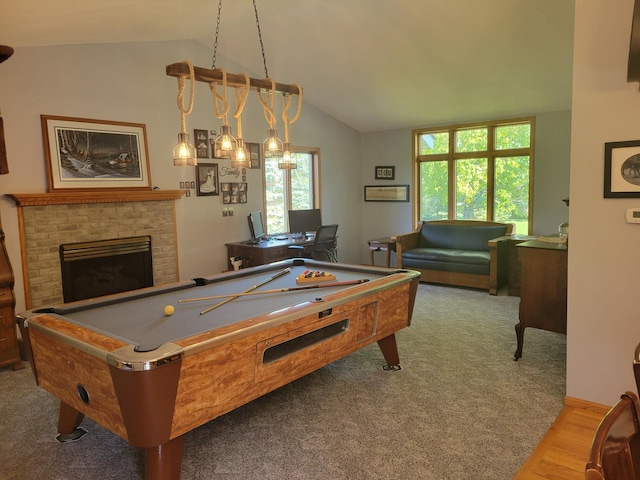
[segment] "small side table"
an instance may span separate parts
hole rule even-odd
[[[390,264],[391,251],[395,251],[395,241],[390,237],[377,238],[379,239],[368,240],[368,243],[370,251],[371,261],[371,265],[375,265],[375,258],[374,254],[378,251],[386,251],[386,267],[389,268]]]

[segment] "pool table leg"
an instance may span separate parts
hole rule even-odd
[[[387,363],[383,368],[386,371],[396,371],[401,369],[395,334],[390,335],[381,339],[377,342],[382,353]]]
[[[171,440],[166,444],[145,448],[145,480],[178,480],[180,477],[181,465],[184,441],[184,434]]]
[[[58,430],[59,434],[56,438],[59,442],[64,443],[70,442],[78,440],[87,433],[86,429],[78,427],[84,418],[84,414],[83,414],[65,402],[61,401],[60,406],[58,424]]]

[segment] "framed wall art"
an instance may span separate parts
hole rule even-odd
[[[367,201],[390,202],[409,202],[409,185],[397,185],[391,186],[373,185],[364,186],[364,200]]]
[[[640,140],[634,141],[626,141],[605,143],[604,184],[604,198],[640,198]]]
[[[194,129],[194,138],[197,158],[209,158],[209,148],[208,131],[203,129]]]
[[[247,182],[224,182],[220,184],[220,188],[222,192],[222,196],[223,204],[242,204],[247,203]]]
[[[48,180],[49,191],[68,190],[86,191],[100,189],[109,189],[126,190],[136,189],[151,190],[151,184],[145,124],[41,115],[41,122]]]
[[[197,196],[215,196],[219,195],[219,187],[218,164],[212,164],[200,163],[195,167],[196,171],[196,183],[197,187],[196,192]]]
[[[257,169],[261,168],[261,143],[246,143],[246,148],[249,156],[250,164],[250,169]]]
[[[375,180],[395,180],[395,166],[375,166]]]

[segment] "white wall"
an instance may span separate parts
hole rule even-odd
[[[43,193],[48,191],[40,123],[41,114],[142,123],[146,125],[149,148],[152,184],[162,189],[178,189],[181,181],[195,181],[195,169],[191,167],[173,167],[171,153],[181,126],[177,104],[177,79],[165,75],[166,65],[188,59],[197,66],[210,67],[211,50],[195,42],[137,43],[20,48],[0,67],[0,99],[10,173],[0,176],[0,212],[11,262],[16,275],[17,311],[24,309],[24,298],[16,207],[4,193]],[[361,237],[359,174],[359,134],[305,102],[300,119],[289,130],[293,145],[320,147],[323,182],[322,195],[323,221],[340,224],[339,253],[341,261],[359,262]],[[177,202],[178,239],[181,280],[226,270],[226,242],[245,240],[249,237],[246,215],[251,211],[261,209],[263,199],[262,170],[248,169],[247,176],[249,194],[247,204],[234,206],[234,217],[222,217],[221,197],[198,197],[194,194]],[[208,85],[197,83],[195,111],[187,118],[187,129],[192,134],[193,128],[218,129],[220,124],[214,115]],[[244,137],[250,142],[263,142],[268,127],[255,92],[251,92],[243,118]],[[235,73],[244,71],[231,61],[219,58],[217,65]],[[221,166],[229,164],[224,160],[208,160]],[[236,132],[235,122],[230,118],[232,129]],[[284,133],[280,122],[279,133]]]
[[[605,142],[640,139],[640,92],[637,83],[626,83],[626,77],[633,6],[633,0],[619,0],[615,2],[603,2],[599,0],[581,0],[576,2],[571,159],[571,200],[570,213],[567,375],[567,395],[610,405],[616,402],[623,390],[636,390],[632,367],[634,349],[640,341],[640,313],[638,299],[640,226],[625,223],[625,211],[628,207],[640,207],[640,199],[603,199],[603,163]]]

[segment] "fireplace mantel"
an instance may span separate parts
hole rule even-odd
[[[97,191],[38,193],[31,194],[27,193],[5,194],[15,201],[16,205],[22,207],[31,206],[74,204],[102,203],[119,202],[137,202],[156,201],[177,200],[185,194],[185,190],[99,190]]]

